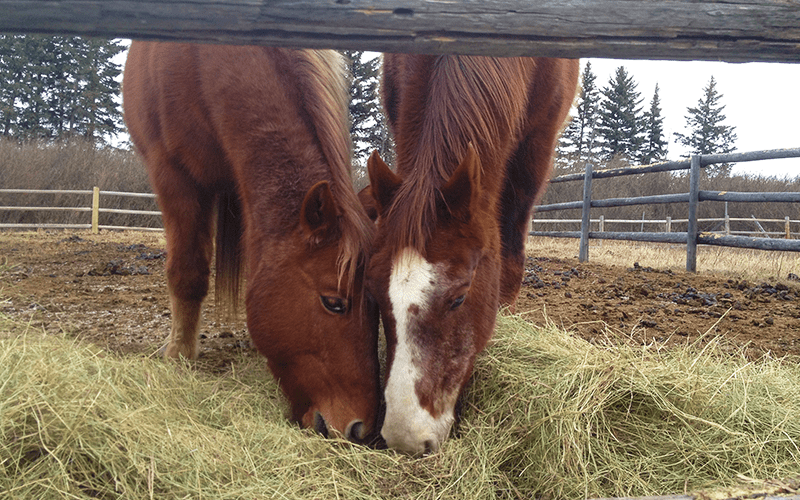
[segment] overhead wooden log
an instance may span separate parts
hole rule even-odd
[[[800,61],[800,2],[785,0],[737,0],[717,1],[687,0],[307,0],[0,0],[0,32],[65,34],[281,46],[419,53],[459,53],[504,56],[528,55],[570,57],[589,57],[745,61]]]

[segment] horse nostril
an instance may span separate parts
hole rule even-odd
[[[328,437],[328,429],[325,421],[323,417],[320,412],[314,412],[314,430],[319,434],[326,438]]]
[[[349,423],[345,432],[345,435],[348,440],[358,443],[363,442],[366,436],[366,427],[362,420],[354,420]]]
[[[431,454],[435,452],[435,445],[434,441],[430,440],[426,440],[424,443],[424,455],[426,456]]]

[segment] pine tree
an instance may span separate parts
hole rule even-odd
[[[49,82],[42,75],[53,49],[50,43],[50,37],[22,35],[0,35],[0,79],[3,83],[0,87],[0,132],[4,136],[24,139],[46,135],[46,128],[43,123],[46,106],[44,92]]]
[[[704,95],[698,102],[697,107],[687,107],[686,123],[689,130],[688,134],[675,133],[675,135],[682,144],[690,148],[691,154],[720,154],[729,153],[735,150],[734,144],[736,140],[735,127],[721,124],[727,118],[723,113],[725,106],[720,104],[722,96],[716,89],[716,81],[712,75],[707,86],[703,89]],[[732,164],[716,164],[705,168],[704,172],[710,177],[728,177]]]
[[[641,102],[640,93],[636,91],[636,84],[632,77],[628,75],[624,66],[620,66],[606,87],[602,89],[597,130],[598,135],[602,140],[600,147],[602,153],[608,160],[617,157],[632,159],[638,158],[643,139],[641,128]]]
[[[366,159],[376,148],[387,161],[392,149],[392,144],[385,118],[382,112],[378,91],[381,57],[367,58],[362,51],[343,51],[348,61],[351,75],[350,98],[351,134],[354,144],[354,156],[356,160],[358,171],[356,175],[360,176],[366,164]]]
[[[643,129],[644,139],[639,160],[641,164],[648,164],[665,159],[667,152],[667,142],[664,137],[663,124],[664,119],[661,115],[661,111],[658,85],[657,83],[655,89],[649,110],[644,113],[643,124]]]
[[[571,163],[578,161],[582,163],[594,157],[597,152],[597,145],[595,139],[598,118],[599,90],[596,84],[596,77],[591,69],[591,62],[587,62],[581,77],[581,89],[577,100],[576,109],[577,114],[572,119],[563,134],[559,143],[559,155],[571,157]]]
[[[114,57],[125,49],[118,42],[98,39],[86,39],[76,57],[77,63],[77,78],[82,84],[75,114],[77,125],[75,132],[95,144],[106,137],[117,135],[122,129],[122,118],[116,98],[121,91],[118,77],[121,73],[120,66],[112,62]]]
[[[102,144],[122,131],[122,117],[119,103],[120,86],[118,80],[120,66],[111,60],[124,49],[118,41],[72,37],[57,37],[34,35],[0,35],[0,79],[6,83],[0,90],[0,134],[21,139],[66,140],[79,135],[94,144]]]
[[[19,119],[20,110],[17,106],[17,101],[24,100],[29,91],[22,76],[26,63],[21,54],[20,46],[22,42],[22,37],[15,35],[0,35],[0,79],[3,83],[0,87],[0,135],[6,137],[14,134],[16,125]]]

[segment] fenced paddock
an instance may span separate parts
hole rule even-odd
[[[5,492],[19,497],[124,498],[206,497],[371,498],[577,498],[686,492],[708,486],[738,485],[736,478],[784,478],[797,475],[800,434],[796,366],[771,360],[753,363],[701,345],[680,355],[635,348],[628,355],[613,346],[591,345],[556,329],[523,333],[531,325],[517,317],[499,317],[496,340],[476,364],[476,385],[468,394],[460,439],[450,439],[440,454],[419,460],[320,439],[289,427],[275,407],[258,399],[275,396],[275,386],[245,387],[239,377],[251,372],[246,366],[228,379],[213,378],[199,388],[189,367],[168,370],[145,359],[124,367],[112,356],[74,347],[68,342],[42,343],[18,335],[2,341],[0,371],[3,387],[0,479]],[[800,51],[800,5],[782,0],[738,0],[734,2],[579,0],[569,2],[373,0],[207,2],[110,0],[0,0],[0,31],[49,33],[403,52],[711,60],[797,62]],[[785,481],[787,487],[765,493],[797,492],[797,482]],[[701,435],[709,440],[701,444],[687,440]]]
[[[583,200],[578,201],[536,206],[536,213],[542,213],[578,209],[582,211],[580,231],[530,231],[531,236],[580,238],[579,260],[588,261],[589,239],[605,239],[685,244],[687,249],[686,270],[692,272],[696,270],[697,245],[702,244],[768,250],[800,251],[800,240],[763,238],[733,235],[728,231],[724,233],[698,232],[697,208],[700,201],[751,202],[783,202],[800,203],[800,192],[770,193],[766,192],[750,193],[699,190],[700,169],[716,163],[741,162],[771,159],[800,157],[800,148],[716,155],[692,156],[690,160],[594,171],[591,163],[587,163],[585,173],[560,176],[552,179],[551,183],[583,181]],[[683,232],[626,232],[590,231],[591,208],[615,207],[637,205],[660,204],[666,203],[683,203],[688,205],[687,231]],[[689,192],[685,193],[596,200],[592,200],[592,180],[603,178],[681,170],[689,170]],[[790,235],[791,220],[787,218],[785,235]],[[533,223],[537,223],[538,218],[534,218]],[[667,226],[671,221],[664,221]]]

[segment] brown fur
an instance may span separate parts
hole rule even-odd
[[[428,377],[416,387],[417,396],[434,418],[455,404],[446,395],[460,392],[469,377],[476,354],[481,351],[492,334],[496,312],[501,304],[513,305],[519,290],[524,262],[524,241],[530,210],[543,191],[552,169],[552,158],[557,140],[577,87],[578,61],[537,58],[501,58],[388,54],[384,58],[383,101],[397,145],[396,175],[374,153],[369,163],[371,189],[379,215],[378,234],[368,274],[368,287],[379,303],[387,334],[390,367],[396,342],[386,286],[394,257],[405,248],[412,247],[430,262],[446,267],[448,279],[465,283],[466,299],[462,306],[451,310],[446,304],[415,320],[418,326],[413,335],[425,364],[421,369]],[[477,164],[478,175],[459,174]],[[477,153],[477,163],[468,152],[471,143]],[[439,291],[447,298],[447,288]]]
[[[293,418],[310,427],[314,425],[314,413],[319,411],[331,427],[342,432],[352,420],[361,419],[369,430],[375,425],[378,397],[375,313],[362,295],[362,275],[374,229],[362,208],[350,180],[350,144],[347,125],[346,86],[341,59],[334,51],[325,51],[142,42],[132,42],[123,82],[125,117],[134,143],[144,159],[162,210],[168,247],[167,280],[173,307],[173,328],[165,356],[196,358],[200,304],[207,293],[212,245],[214,209],[218,210],[218,281],[236,277],[240,253],[247,263],[247,325],[256,347],[268,358],[269,365],[291,403]],[[321,297],[338,297],[349,301],[350,309],[342,315],[324,309]],[[236,282],[216,288],[225,296],[238,289]]]

